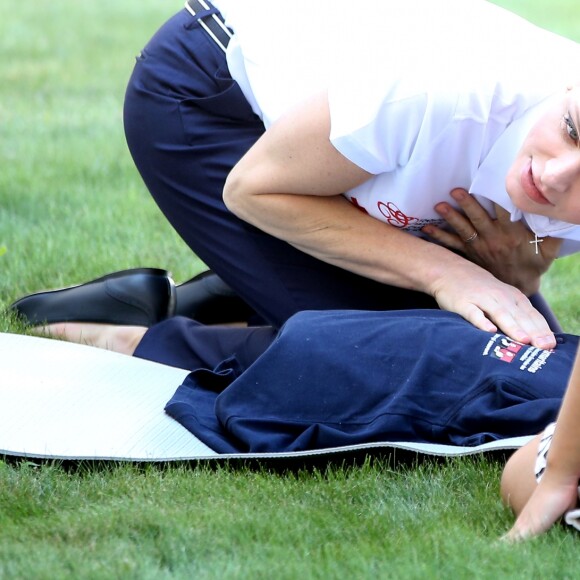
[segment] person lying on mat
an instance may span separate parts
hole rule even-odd
[[[512,508],[518,516],[514,525],[504,538],[510,541],[517,541],[533,537],[546,531],[563,516],[568,524],[580,530],[580,510],[578,510],[580,471],[580,423],[578,419],[580,412],[580,352],[577,357],[556,423],[552,423],[541,433],[529,443],[514,453],[506,465],[502,476],[501,489],[504,502]]]
[[[167,405],[167,411],[213,449],[231,452],[250,449],[254,451],[293,450],[376,441],[402,440],[475,446],[490,440],[539,432],[556,418],[577,351],[578,337],[558,333],[558,348],[552,352],[512,341],[503,335],[480,331],[453,313],[438,311],[373,312],[353,311],[305,312],[292,316],[279,332],[272,327],[207,326],[188,318],[178,316],[148,325],[171,302],[173,284],[166,271],[142,268],[131,273],[121,272],[72,288],[34,295],[26,301],[33,324],[46,307],[53,307],[64,321],[36,329],[56,337],[195,371]],[[547,468],[549,474],[533,496],[533,462],[538,449],[538,437],[515,454],[506,467],[502,482],[503,499],[521,516],[508,537],[515,540],[542,532],[576,502],[570,481],[578,480],[578,457],[569,443],[575,441],[580,366],[577,361],[558,423],[562,426]],[[230,418],[244,415],[244,425],[235,427],[234,436],[221,428]],[[195,412],[215,408],[219,396],[222,415],[218,418],[212,411],[200,421]],[[135,288],[127,286],[128,281],[144,291],[137,302]],[[546,443],[542,440],[540,460],[545,464]],[[101,323],[77,321],[89,318]],[[552,436],[549,427],[543,438]]]
[[[291,314],[304,309],[360,309],[375,310],[438,307],[458,313],[481,329],[500,329],[515,339],[549,349],[556,345],[548,324],[525,297],[537,294],[540,277],[556,256],[578,250],[580,235],[580,154],[578,133],[580,102],[580,45],[543,30],[490,3],[479,0],[363,0],[356,3],[357,19],[352,16],[352,3],[323,0],[308,4],[308,18],[292,4],[258,0],[188,0],[185,8],[163,25],[139,55],[125,96],[124,119],[128,146],[145,183],[167,219],[196,254],[269,324],[279,327]],[[187,302],[187,285],[179,288],[178,314]],[[456,234],[444,232],[445,219],[453,224]]]
[[[472,446],[503,438],[536,434],[556,418],[578,348],[578,336],[557,333],[558,348],[550,351],[516,342],[504,335],[477,329],[455,313],[427,309],[403,311],[305,311],[292,316],[279,331],[271,327],[206,326],[184,317],[174,317],[147,327],[68,322],[49,325],[45,330],[53,336],[111,350],[192,371],[166,406],[167,412],[218,453],[297,451],[385,441],[406,441]]]

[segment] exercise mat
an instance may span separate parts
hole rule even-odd
[[[438,456],[464,456],[491,451],[512,450],[524,444],[532,436],[504,439],[473,447],[467,447],[409,442],[384,442],[289,453],[245,454],[217,454],[164,412],[164,407],[189,372],[157,363],[83,345],[45,338],[6,333],[0,333],[0,455],[33,458],[51,458],[67,460],[104,460],[150,462],[161,462],[187,460],[213,460],[225,458],[294,458],[393,449]]]

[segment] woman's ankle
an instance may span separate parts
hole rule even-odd
[[[79,322],[63,322],[35,328],[36,334],[43,335],[71,342],[108,350],[128,355],[132,355],[146,332],[148,328],[140,326],[121,326]]]

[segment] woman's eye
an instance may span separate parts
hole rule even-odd
[[[574,142],[578,143],[580,139],[578,131],[576,127],[569,114],[564,115],[564,123],[566,131],[568,135]]]

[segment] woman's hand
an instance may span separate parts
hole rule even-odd
[[[457,313],[477,327],[490,332],[495,332],[499,330],[518,342],[530,344],[543,349],[556,348],[556,340],[545,319],[532,305],[529,300],[520,290],[497,279],[490,273],[478,266],[466,261],[457,265],[449,264],[442,269],[428,290],[435,298],[442,309]]]
[[[578,495],[578,479],[561,480],[557,477],[552,477],[548,469],[547,469],[532,495],[519,515],[515,523],[508,533],[504,535],[502,539],[512,542],[521,541],[536,536],[545,532],[567,512],[576,506]]]
[[[528,297],[539,290],[541,275],[546,272],[558,254],[561,244],[561,240],[546,237],[537,243],[537,253],[534,245],[535,237],[522,222],[511,222],[509,213],[499,206],[495,205],[497,218],[493,219],[475,198],[462,189],[455,189],[450,193],[463,210],[464,215],[445,202],[438,204],[435,208],[453,229],[455,233],[443,230],[434,226],[427,226],[423,231],[436,241],[449,248],[465,255],[468,259],[486,269],[499,279],[518,288]]]

